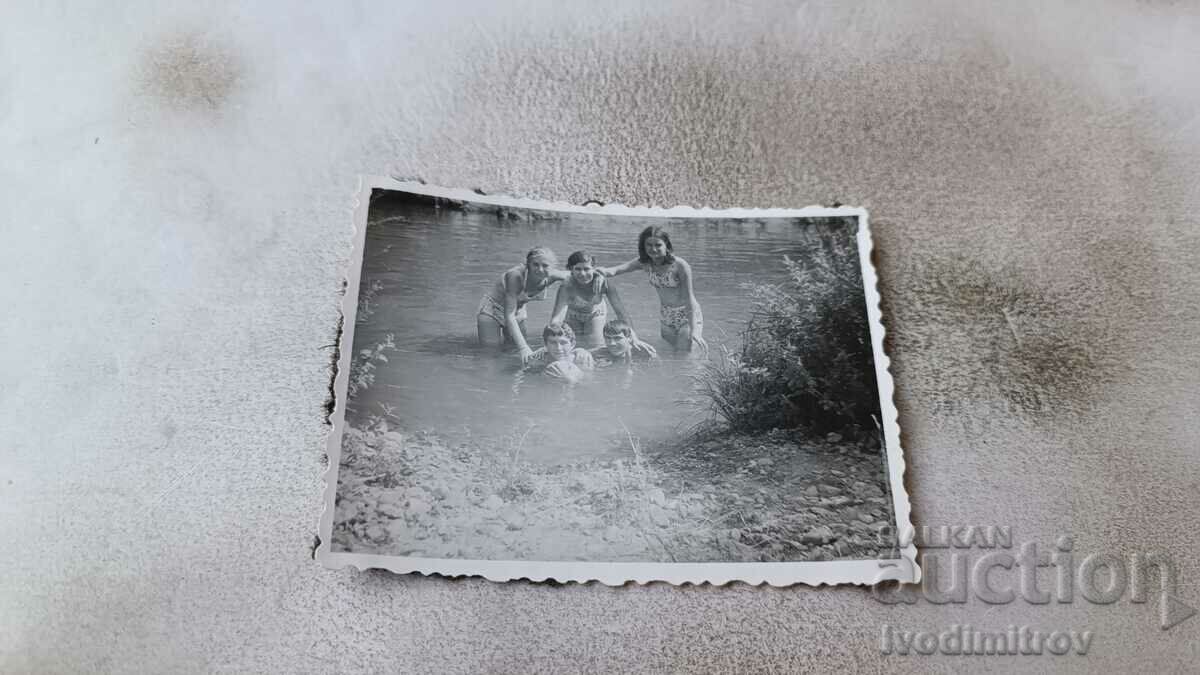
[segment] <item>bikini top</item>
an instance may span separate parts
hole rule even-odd
[[[676,288],[680,286],[680,282],[679,273],[676,265],[673,261],[665,268],[661,270],[655,270],[652,265],[648,264],[645,268],[648,274],[650,285],[656,288]]]
[[[593,279],[590,290],[591,294],[588,298],[576,293],[571,294],[567,304],[571,309],[582,310],[589,310],[603,300],[603,292],[605,285],[605,277],[598,274]],[[581,289],[572,279],[569,283],[576,289]]]

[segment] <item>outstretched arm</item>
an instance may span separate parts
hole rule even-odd
[[[702,335],[703,323],[696,320],[701,314],[701,308],[695,296],[693,286],[693,277],[690,265],[684,260],[676,258],[679,269],[681,286],[685,289],[689,310],[689,325],[691,340],[699,346],[707,357],[708,347]]]
[[[625,322],[632,328],[633,323],[626,310],[619,294],[615,286],[606,280],[604,286],[604,291],[608,301],[615,313],[617,318]]]
[[[597,271],[606,276],[610,277],[622,274],[641,268],[642,264],[639,259],[636,258],[625,263],[613,267],[603,268],[597,268]]]
[[[568,307],[568,291],[566,285],[561,285],[558,289],[556,294],[554,307],[552,311],[549,323],[554,324],[561,323],[565,318]]]

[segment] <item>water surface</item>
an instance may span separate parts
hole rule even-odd
[[[635,258],[638,232],[651,223],[667,227],[677,253],[693,266],[695,292],[704,312],[706,336],[715,359],[723,344],[736,350],[750,310],[748,282],[777,283],[785,279],[781,258],[810,256],[817,245],[806,222],[787,218],[750,221],[611,217],[586,214],[543,214],[482,212],[407,203],[372,206],[366,240],[361,289],[375,287],[370,316],[356,325],[354,354],[393,335],[396,347],[378,367],[374,384],[352,402],[351,424],[386,410],[406,430],[432,429],[445,436],[513,452],[518,447],[523,458],[552,463],[631,454],[630,438],[643,443],[678,434],[706,417],[685,401],[692,397],[692,377],[702,365],[696,359],[675,353],[658,335],[659,301],[644,272],[633,272],[613,279],[640,336],[656,346],[664,358],[659,365],[600,369],[587,381],[573,387],[533,374],[520,373],[515,351],[499,353],[477,346],[475,334],[477,304],[507,268],[522,262],[527,251],[537,245],[552,247],[563,264],[573,250],[588,249],[604,267]],[[527,304],[528,343],[536,349],[553,307],[554,286],[545,300]]]

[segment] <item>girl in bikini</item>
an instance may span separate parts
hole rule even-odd
[[[532,300],[545,300],[549,286],[568,277],[568,272],[552,269],[558,260],[550,249],[538,246],[527,253],[525,264],[508,269],[491,291],[482,297],[477,312],[477,331],[479,342],[484,345],[500,347],[507,342],[512,342],[518,347],[523,365],[527,363],[535,351],[528,346],[525,336],[526,304]]]
[[[670,235],[659,227],[651,226],[641,232],[638,242],[638,258],[613,268],[604,268],[599,271],[607,276],[613,276],[643,268],[648,274],[648,280],[658,293],[661,302],[660,317],[660,332],[662,337],[678,351],[690,352],[694,343],[707,355],[707,344],[703,337],[703,318],[701,309],[693,290],[693,279],[691,267],[683,258],[674,255]]]
[[[589,348],[604,344],[603,331],[607,317],[606,300],[611,304],[618,318],[629,324],[628,315],[614,286],[602,275],[597,272],[595,257],[584,251],[576,251],[568,257],[567,266],[570,276],[559,288],[551,318],[551,323],[564,323],[572,328],[579,341]]]

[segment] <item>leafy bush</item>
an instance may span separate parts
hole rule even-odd
[[[777,428],[804,428],[820,433],[836,432],[856,438],[874,434],[879,416],[877,387],[857,248],[851,230],[820,233],[821,250],[804,261],[782,258],[789,278],[781,284],[748,284],[753,308],[738,352],[723,348],[721,358],[707,366],[698,379],[699,389],[709,408],[735,431],[756,432]]]

